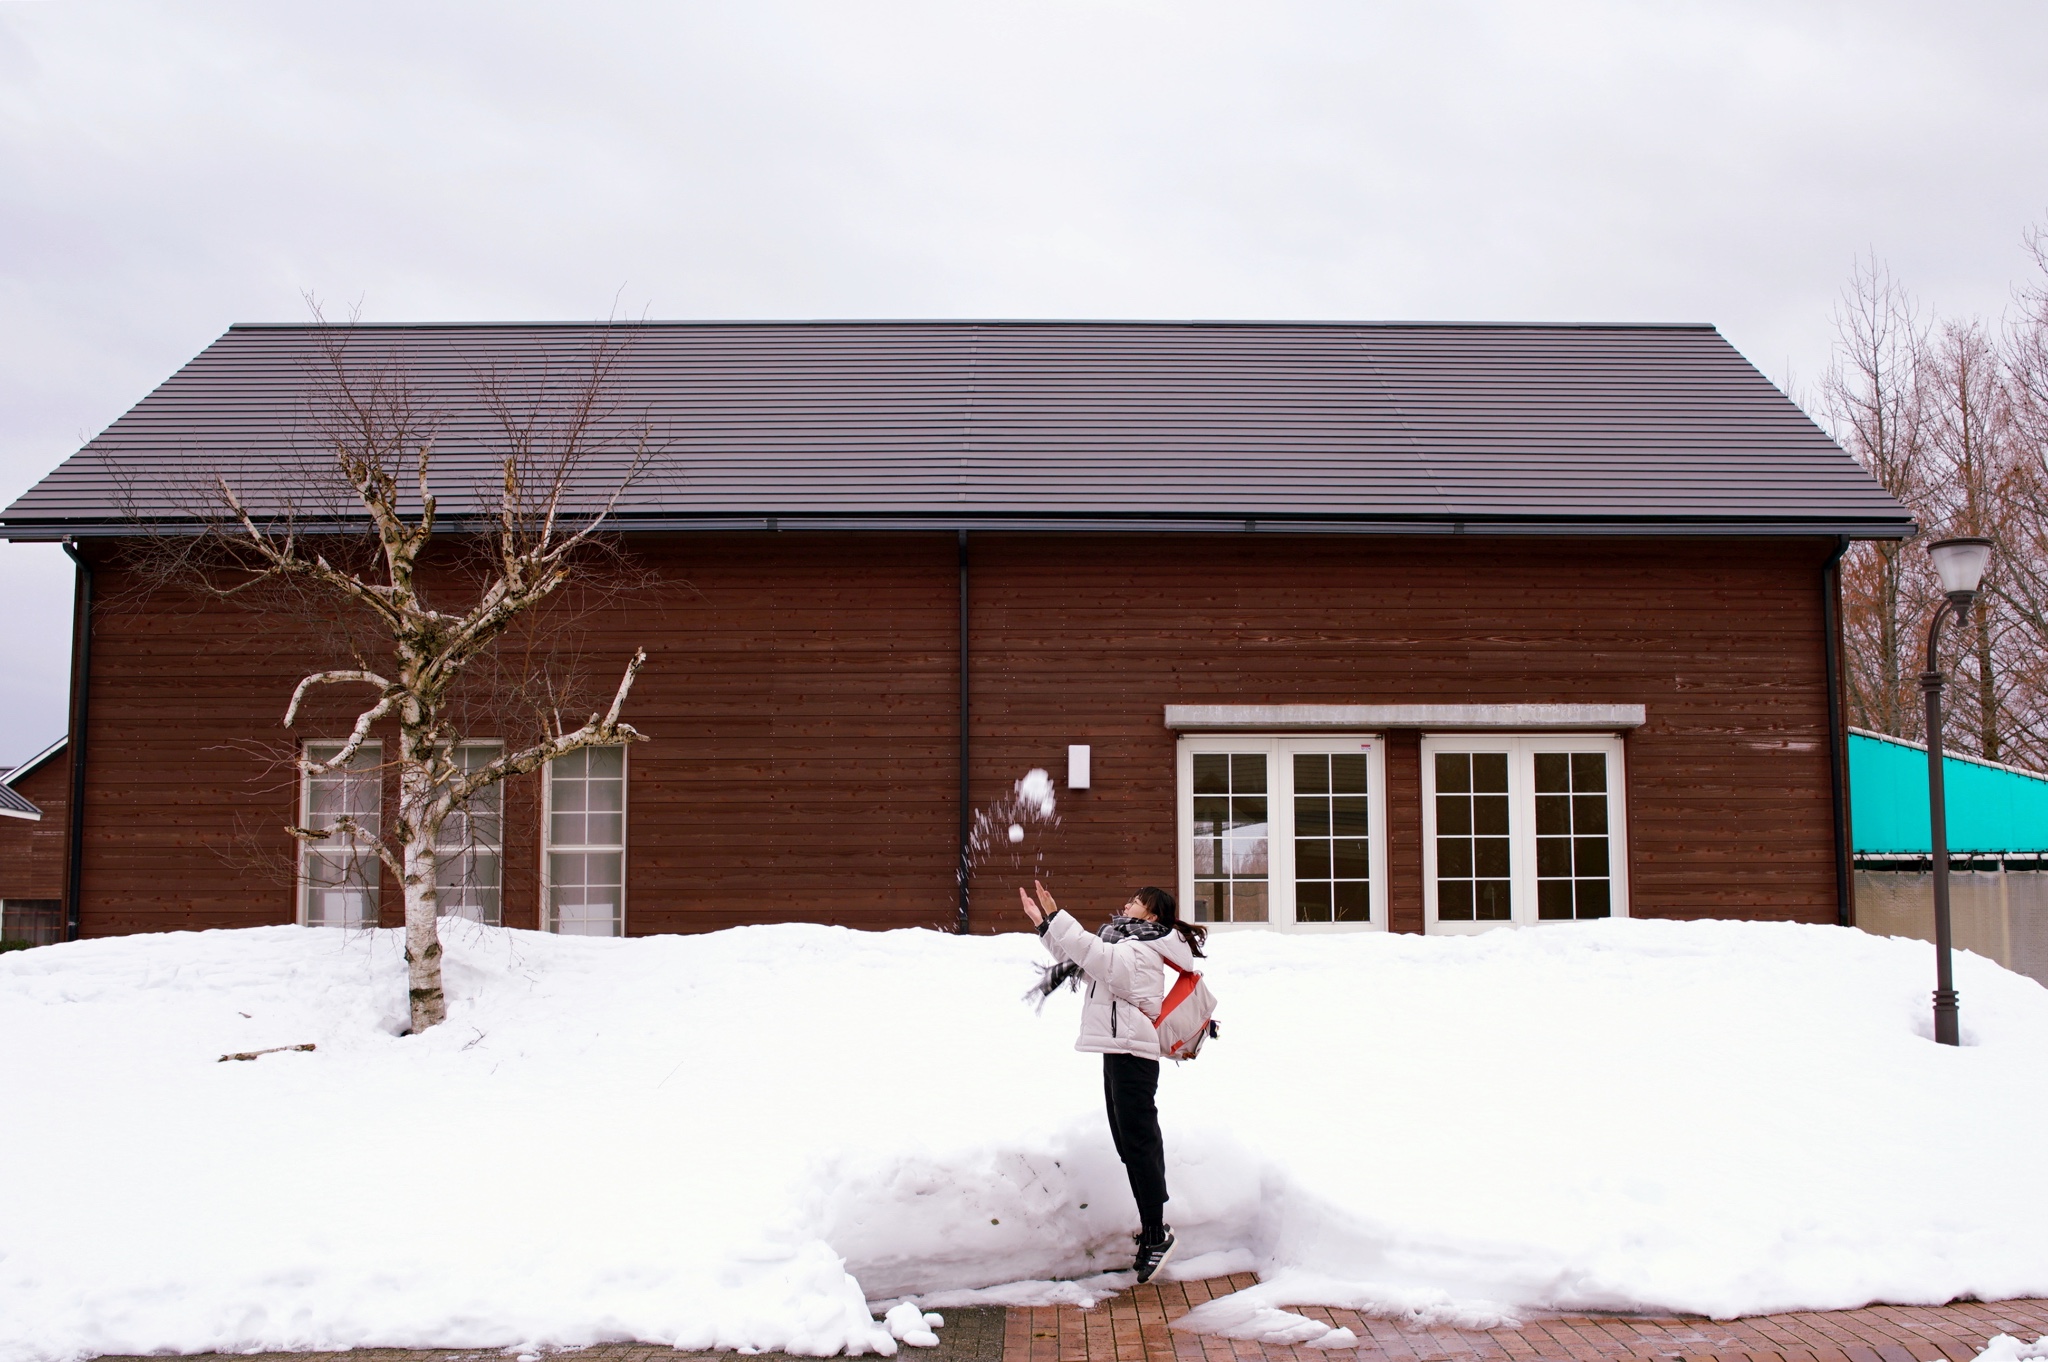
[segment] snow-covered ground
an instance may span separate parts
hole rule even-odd
[[[397,936],[279,928],[97,940],[0,956],[0,1360],[67,1359],[95,1353],[396,1345],[562,1345],[623,1338],[822,1353],[895,1347],[870,1306],[1083,1297],[1115,1283],[1070,1281],[1126,1266],[1135,1216],[1101,1116],[1098,1062],[1070,1050],[1079,999],[1062,992],[1039,1015],[1023,1002],[1037,941],[785,926],[619,941],[551,937],[449,923],[450,1022],[405,1039]],[[1929,1040],[1930,948],[1836,929],[1761,924],[1610,922],[1457,937],[1235,933],[1212,943],[1223,1038],[1161,1081],[1180,1275],[1257,1268],[1261,1286],[1205,1308],[1208,1325],[1242,1334],[1319,1336],[1284,1305],[1328,1302],[1474,1323],[1538,1307],[1664,1308],[1717,1314],[2048,1293],[2048,989],[1972,956],[1959,958],[1965,1046]],[[311,1042],[319,1048],[222,1064],[220,1054]]]

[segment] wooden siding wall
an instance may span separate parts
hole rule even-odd
[[[1161,722],[1165,704],[1642,702],[1650,721],[1627,739],[1634,914],[1836,920],[1819,571],[1831,542],[1770,541],[983,534],[972,536],[973,800],[987,803],[1034,765],[1064,779],[1068,743],[1093,745],[1094,789],[1062,793],[1057,831],[995,855],[973,882],[977,930],[1018,926],[1013,885],[1034,873],[1094,918],[1140,883],[1174,884],[1174,736]],[[589,618],[581,650],[599,688],[638,644],[650,651],[629,715],[651,738],[631,755],[627,919],[635,935],[795,919],[863,926],[952,925],[955,905],[957,582],[953,534],[682,535],[634,543],[662,586]],[[83,925],[87,934],[292,921],[284,825],[294,817],[295,784],[250,747],[290,739],[278,723],[307,646],[286,624],[185,602],[103,607],[96,623]],[[1389,734],[1391,925],[1422,926],[1419,734]],[[517,784],[508,803],[507,924],[538,923],[538,778]],[[298,736],[334,736],[351,710],[331,695]],[[120,573],[106,568],[102,599],[116,598]],[[385,884],[386,922],[397,921],[395,885]]]
[[[38,821],[10,818],[0,819],[0,899],[62,899],[65,893],[66,851],[68,828],[70,753],[62,751],[25,776],[15,786],[17,792],[40,808],[43,817]]]

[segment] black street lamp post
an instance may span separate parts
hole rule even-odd
[[[1933,996],[1935,1040],[1944,1045],[1959,1045],[1958,996],[1953,986],[1949,874],[1943,777],[1942,694],[1946,679],[1938,667],[1937,649],[1942,623],[1952,613],[1959,623],[1966,621],[1991,553],[1991,542],[1985,538],[1963,537],[1941,540],[1928,546],[1946,598],[1930,622],[1925,666],[1920,682],[1925,698],[1928,743],[1930,819],[1937,969],[1937,988]]]

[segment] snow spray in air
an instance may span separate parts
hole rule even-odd
[[[1011,869],[1022,870],[1024,842],[1034,832],[1048,832],[1059,826],[1053,779],[1046,770],[1034,768],[1016,782],[1010,794],[975,813],[968,840],[967,853],[958,872],[963,881],[971,878],[997,849],[1016,848],[1010,852]],[[1043,872],[1043,839],[1034,839],[1032,853],[1035,871]]]

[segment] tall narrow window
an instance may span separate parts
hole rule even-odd
[[[548,764],[545,929],[567,934],[622,936],[625,834],[625,755],[623,747],[594,747],[572,752]]]
[[[1384,776],[1381,740],[1365,735],[1288,736],[1188,735],[1179,742],[1181,892],[1192,920],[1210,923],[1262,923],[1319,927],[1383,927],[1385,922],[1384,813],[1378,792]]]
[[[1439,919],[1446,921],[1509,921],[1512,915],[1508,754],[1501,752],[1435,752],[1435,839]]]
[[[439,862],[437,877],[439,910],[442,916],[457,916],[494,926],[502,924],[502,784],[494,784],[475,794],[465,806],[451,813],[442,823],[437,843]],[[495,742],[472,742],[459,745],[452,755],[457,768],[466,773],[482,769],[502,753],[502,745]]]
[[[328,838],[300,841],[300,922],[308,926],[374,928],[379,922],[380,861],[375,847],[381,832],[381,746],[365,742],[344,768],[301,776],[301,826],[314,832],[330,832]],[[304,750],[308,762],[326,762],[340,753],[343,743],[308,743]]]
[[[1371,912],[1369,761],[1365,752],[1296,752],[1292,755],[1295,920],[1302,922],[1370,922]]]
[[[1424,738],[1425,922],[1430,931],[1469,932],[1500,924],[1574,920],[1626,915],[1620,739],[1591,735],[1431,735]]]
[[[1607,764],[1605,752],[1559,752],[1534,753],[1537,907],[1540,920],[1561,920],[1608,917],[1611,910]]]

